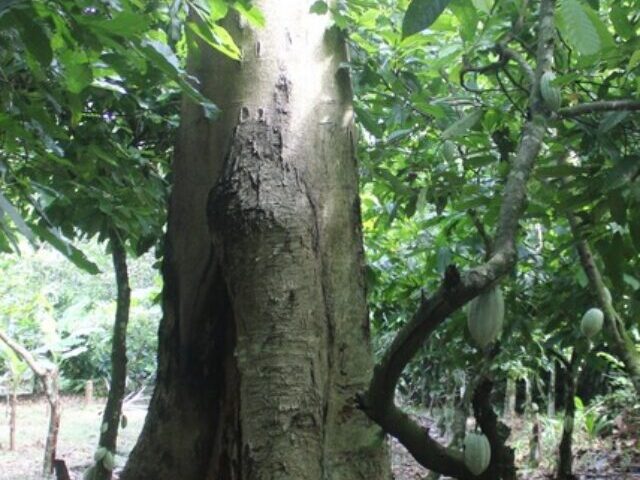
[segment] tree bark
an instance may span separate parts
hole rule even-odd
[[[559,454],[557,476],[557,480],[572,480],[576,478],[572,473],[573,455],[572,444],[575,414],[575,404],[574,399],[578,382],[578,377],[583,357],[579,348],[576,346],[573,351],[570,362],[568,364],[568,369],[565,376],[564,419],[561,439],[558,450]]]
[[[129,317],[131,292],[128,275],[126,250],[122,241],[117,233],[113,232],[110,236],[110,243],[117,287],[117,296],[116,309],[112,340],[111,363],[111,378],[107,400],[102,419],[99,446],[107,449],[111,454],[115,456],[117,444],[117,439],[122,411],[122,405],[125,392],[127,371],[127,344],[126,340]],[[96,465],[94,480],[110,480],[112,476],[112,471],[106,468],[103,462],[99,461]]]
[[[10,428],[9,449],[10,451],[14,451],[16,447],[16,431],[17,427],[16,423],[17,415],[17,385],[12,381],[11,393],[7,393],[9,401]]]
[[[515,417],[516,407],[516,381],[511,376],[507,376],[505,391],[504,405],[503,410],[503,416],[506,420],[510,420]]]
[[[547,388],[547,416],[550,418],[554,418],[556,413],[555,405],[556,397],[556,363],[554,359],[551,360],[549,382]]]
[[[160,329],[158,378],[145,426],[121,478],[125,480],[154,480],[362,479],[390,478],[384,436],[354,405],[355,393],[365,389],[372,366],[365,294],[356,165],[353,148],[351,92],[348,73],[340,64],[347,60],[343,40],[336,29],[329,29],[331,18],[308,13],[312,0],[263,0],[254,2],[266,17],[266,26],[255,31],[233,16],[226,25],[243,50],[243,59],[238,63],[202,47],[191,54],[191,72],[202,81],[203,92],[222,108],[222,118],[209,124],[198,106],[185,102],[176,154],[164,267],[164,315]]]

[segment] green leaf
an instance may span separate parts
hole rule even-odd
[[[450,0],[412,0],[404,16],[402,27],[402,39],[425,30],[434,23],[448,5]]]
[[[624,121],[629,115],[628,111],[616,111],[612,112],[608,112],[604,117],[598,127],[598,133],[602,135],[608,132]]]
[[[323,15],[321,14],[326,14],[328,11],[328,6],[326,2],[321,0],[317,0],[319,1],[314,2],[310,8],[310,13],[318,14]]]
[[[100,273],[100,270],[96,264],[87,259],[83,252],[76,248],[55,229],[40,225],[34,225],[33,229],[42,240],[47,242],[71,261],[75,265],[81,269],[91,274],[96,274]]]
[[[630,71],[636,68],[640,63],[640,50],[636,50],[631,56],[629,62],[628,61],[627,71]]]
[[[484,111],[480,109],[476,110],[450,125],[441,135],[441,139],[444,140],[450,139],[461,135],[465,133],[474,126],[480,120],[483,115]]]
[[[476,9],[482,12],[487,14],[491,13],[491,10],[493,6],[493,0],[472,0],[472,2]]]
[[[261,11],[256,7],[246,0],[241,0],[236,2],[232,7],[237,10],[249,23],[251,25],[257,28],[261,28],[265,26],[266,21]]]
[[[41,24],[34,21],[35,12],[31,11],[17,11],[15,16],[18,21],[22,40],[29,53],[44,67],[48,67],[51,63],[53,56],[49,38],[46,33]]]
[[[628,14],[629,13],[628,9],[618,4],[613,3],[609,16],[609,17],[617,33],[622,37],[628,40],[634,36],[635,32],[633,24],[629,21]]]
[[[200,104],[203,108],[205,117],[212,120],[218,117],[220,111],[217,106],[205,97],[194,87],[186,79],[180,67],[179,61],[171,49],[165,44],[156,40],[144,39],[141,43],[141,51],[147,59],[172,79],[178,83],[186,95]]]
[[[22,235],[26,237],[30,241],[33,243],[35,242],[35,238],[32,231],[24,220],[22,216],[18,211],[0,191],[0,212],[6,213],[11,219]]]
[[[479,19],[478,18],[477,10],[471,2],[471,0],[452,0],[449,6],[449,8],[458,20],[460,23],[460,34],[463,40],[467,41],[471,41],[474,39]]]
[[[188,22],[187,24],[190,30],[192,31],[209,45],[227,56],[236,60],[239,60],[241,56],[241,52],[239,48],[235,43],[230,34],[222,27],[216,24],[205,25],[200,22]]]
[[[595,26],[587,12],[587,7],[581,4],[579,0],[560,0],[557,10],[556,20],[558,28],[569,45],[583,55],[593,55],[599,52],[601,48],[601,41]]]

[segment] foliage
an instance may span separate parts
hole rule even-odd
[[[92,276],[77,269],[69,269],[67,260],[49,247],[34,251],[26,246],[20,258],[5,254],[0,257],[0,275],[4,280],[0,288],[0,325],[7,329],[11,335],[34,352],[59,364],[62,375],[62,388],[68,390],[80,390],[88,379],[108,379],[110,368],[110,348],[112,324],[115,308],[115,289],[110,259],[94,244],[82,244],[83,250],[89,252],[92,259],[104,273]],[[131,263],[133,297],[128,339],[129,353],[129,389],[136,389],[153,381],[155,370],[156,332],[160,312],[156,301],[159,291],[158,276],[152,267],[152,260],[148,255]],[[96,386],[103,388],[100,381]]]
[[[413,313],[420,298],[436,285],[450,262],[466,268],[482,261],[497,217],[504,182],[526,112],[530,84],[527,72],[518,61],[505,60],[505,48],[512,49],[525,63],[532,60],[537,23],[531,6],[522,1],[506,2],[459,0],[441,2],[357,0],[349,3],[338,23],[349,27],[356,98],[355,109],[361,133],[360,151],[364,232],[367,247],[369,292],[372,324],[379,342],[388,342]],[[503,375],[512,370],[543,379],[553,356],[550,351],[563,352],[577,341],[580,313],[596,305],[573,248],[573,239],[565,218],[566,212],[576,212],[582,221],[581,229],[596,247],[599,265],[612,292],[615,306],[623,312],[636,341],[640,339],[637,322],[640,296],[637,262],[640,257],[636,215],[640,193],[638,185],[638,116],[623,110],[556,119],[537,167],[519,245],[519,262],[505,286],[506,314],[502,348],[492,368]],[[633,1],[559,2],[556,18],[560,41],[555,56],[555,87],[560,90],[565,108],[594,101],[639,98],[640,68]],[[478,356],[468,340],[461,315],[457,315],[435,332],[421,354],[405,372],[405,389],[444,395],[443,385],[450,385],[459,371],[473,378]],[[593,354],[588,360],[587,370],[601,367]],[[596,350],[606,351],[606,337],[596,340]]]

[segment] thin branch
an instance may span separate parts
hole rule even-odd
[[[20,358],[21,358],[40,379],[44,378],[48,372],[45,368],[41,366],[29,351],[24,347],[0,330],[0,339]]]
[[[498,44],[496,47],[496,51],[502,56],[507,59],[515,61],[525,74],[532,86],[535,82],[535,75],[534,71],[527,61],[519,53],[503,44]]]
[[[568,118],[593,113],[616,111],[640,111],[640,101],[624,99],[626,100],[618,100],[598,101],[580,104],[570,107],[561,108],[558,113],[559,118]]]

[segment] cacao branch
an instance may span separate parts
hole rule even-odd
[[[625,100],[619,100],[597,101],[579,104],[574,106],[562,108],[558,111],[558,117],[563,118],[569,118],[581,115],[596,113],[615,111],[640,111],[640,101],[624,99]]]
[[[450,266],[440,287],[432,296],[423,299],[416,313],[398,333],[376,366],[368,390],[358,398],[360,406],[368,416],[386,432],[397,438],[421,464],[431,470],[463,480],[475,478],[464,464],[458,452],[448,450],[433,439],[413,420],[394,404],[394,395],[396,386],[403,369],[435,329],[449,316],[473,298],[496,283],[511,270],[516,261],[516,251],[515,240],[519,222],[526,205],[526,186],[543,142],[547,121],[538,86],[540,75],[551,68],[555,30],[553,19],[553,0],[541,0],[537,62],[534,86],[530,93],[530,105],[531,117],[525,124],[515,158],[504,189],[493,253],[485,263],[461,275],[456,267]]]

